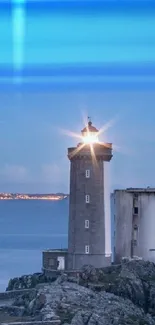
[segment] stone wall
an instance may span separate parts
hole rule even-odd
[[[78,151],[77,148],[68,148],[68,156],[71,162],[70,171],[70,192],[69,215],[68,251],[68,270],[79,269],[86,264],[92,265],[95,267],[101,267],[109,265],[109,259],[106,258],[105,251],[105,225],[104,202],[104,171],[103,160],[108,161],[112,158],[111,151],[111,146],[108,148],[96,143],[93,147],[96,158],[95,164],[91,154],[90,146],[85,146]],[[90,177],[86,178],[86,170],[90,170]],[[85,227],[85,221],[89,220],[89,228]],[[86,195],[89,195],[89,202],[86,202]],[[86,250],[88,247],[88,253]]]
[[[43,268],[55,270],[55,271],[58,270],[58,259],[59,257],[63,257],[64,259],[64,268],[67,269],[67,258],[68,250],[66,249],[58,250],[54,250],[50,249],[52,250],[47,250],[43,251],[42,256],[43,263],[42,261]]]
[[[45,275],[49,280],[49,281],[55,278],[57,278],[62,275],[62,277],[65,276],[67,276],[68,281],[74,282],[78,283],[80,274],[81,271],[75,270],[77,271],[73,270],[71,271],[65,270],[65,272],[59,272],[59,273],[55,271],[48,269],[44,269],[44,273]]]

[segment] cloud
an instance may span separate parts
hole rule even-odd
[[[66,177],[66,174],[62,165],[61,168],[59,165],[55,163],[56,164],[45,164],[41,167],[42,173],[42,179],[44,183],[56,184],[61,183],[62,183],[64,179],[64,174]]]
[[[29,178],[29,174],[27,168],[21,165],[16,165],[6,164],[5,166],[0,169],[0,176],[3,181],[10,182],[20,183],[21,182],[27,182]]]
[[[40,166],[36,165],[35,167],[31,168],[27,166],[15,164],[6,164],[0,167],[0,180],[1,186],[0,191],[9,192],[41,193],[60,192],[68,192],[68,185],[69,181],[68,168],[62,160],[58,163],[60,164],[55,163],[51,163],[44,164]]]

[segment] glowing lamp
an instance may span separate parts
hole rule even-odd
[[[83,142],[87,144],[91,144],[99,142],[98,136],[98,132],[100,132],[93,126],[91,121],[89,121],[87,126],[81,131],[82,135]]]

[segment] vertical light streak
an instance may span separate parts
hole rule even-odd
[[[25,26],[25,0],[12,0],[12,12],[13,40],[13,60],[14,76],[14,80],[12,80],[16,83],[20,83],[22,82],[22,78],[21,74],[24,63],[24,46]]]

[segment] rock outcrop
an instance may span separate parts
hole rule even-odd
[[[47,277],[42,273],[35,273],[32,275],[24,275],[20,277],[11,279],[10,280],[7,287],[6,291],[16,290],[27,289],[34,288],[37,284],[51,282],[55,280],[57,278],[50,279]]]
[[[149,262],[139,261],[130,261],[124,260],[121,265],[115,265],[101,269],[96,269],[90,266],[86,266],[81,270],[78,284],[74,283],[75,279],[71,278],[64,274],[51,283],[47,283],[49,280],[43,281],[43,275],[40,275],[35,286],[36,290],[31,290],[15,298],[11,307],[15,306],[15,311],[22,311],[24,317],[27,317],[37,321],[52,321],[50,320],[60,321],[60,324],[69,325],[131,325],[155,325],[155,264]],[[12,288],[21,289],[24,282],[24,288],[32,288],[34,283],[29,275],[27,283],[24,277],[16,280],[11,280],[8,287],[10,289]]]
[[[90,266],[85,266],[82,271],[80,278],[80,284],[87,286],[97,291],[105,291],[116,295],[122,297],[130,299],[134,304],[144,309],[146,313],[148,312],[155,316],[155,264],[150,262],[146,262],[142,260],[131,260],[133,261],[124,260],[121,265],[114,265],[106,268],[100,269],[96,269]]]
[[[46,284],[39,287],[35,296],[30,295],[18,297],[14,303],[14,305],[24,308],[24,315],[31,316],[33,320],[43,321],[54,320],[60,320],[61,324],[84,325],[110,325],[112,324],[117,325],[124,324],[155,325],[155,322],[151,316],[146,314],[143,309],[136,306],[129,300],[125,299],[104,291],[97,293],[88,288],[86,288],[77,284],[65,281],[60,283],[55,282],[51,284]]]

